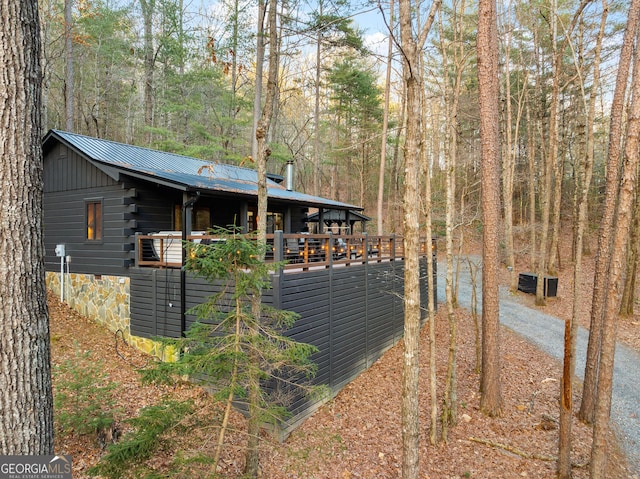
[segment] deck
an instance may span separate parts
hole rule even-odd
[[[294,311],[301,317],[286,334],[298,341],[312,344],[320,350],[312,358],[319,368],[314,382],[329,386],[334,395],[365,370],[402,337],[404,320],[404,264],[401,238],[393,236],[372,237],[368,236],[294,235],[278,233],[269,237],[270,251],[267,261],[283,259],[288,261],[284,268],[274,270],[271,276],[271,288],[263,291],[263,302],[279,309]],[[181,300],[186,309],[193,307],[226,286],[221,282],[211,284],[189,272],[185,276],[181,270],[181,240],[171,235],[140,235],[138,239],[137,264],[131,270],[131,334],[144,337],[177,337],[197,319],[189,315],[181,317]],[[426,312],[428,291],[427,264],[429,256],[435,262],[435,243],[421,245],[420,276],[421,303]],[[285,426],[287,430],[311,413],[318,404],[299,398],[290,407],[292,416]],[[197,234],[188,239],[201,242],[215,241],[220,239]],[[180,292],[181,281],[185,281],[183,297]],[[156,257],[148,256],[155,251]]]
[[[278,261],[286,261],[284,271],[307,271],[311,269],[330,268],[336,266],[347,266],[375,262],[404,260],[404,245],[402,237],[391,235],[382,236],[317,234],[285,234],[278,232],[267,236],[267,252],[265,260],[269,262]],[[182,238],[180,232],[161,232],[148,235],[136,235],[135,267],[168,268],[180,268],[182,264]],[[197,232],[187,236],[187,241],[202,244],[209,244],[221,241],[220,237],[208,235],[203,232]],[[427,257],[430,251],[435,258],[436,252],[435,239],[430,244],[423,238],[420,243],[420,256]]]

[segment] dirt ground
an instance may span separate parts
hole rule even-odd
[[[473,320],[469,312],[457,309],[458,333],[457,373],[458,383],[458,425],[449,430],[448,441],[434,446],[429,443],[430,404],[428,374],[428,328],[423,328],[421,340],[421,377],[420,416],[422,431],[420,457],[422,479],[468,478],[555,478],[558,432],[557,428],[560,364],[504,328],[501,333],[502,385],[503,406],[500,418],[488,418],[479,411],[479,377],[475,370],[475,337]],[[265,435],[261,451],[261,477],[273,479],[306,479],[397,478],[401,476],[401,424],[400,417],[402,346],[400,342],[305,422],[281,444]],[[217,431],[214,420],[220,413],[199,388],[182,385],[171,387],[145,386],[140,384],[136,371],[151,359],[126,345],[119,336],[80,316],[50,296],[49,303],[51,321],[52,359],[54,365],[76,357],[77,350],[91,351],[91,357],[100,360],[108,381],[116,384],[117,428],[127,431],[126,419],[135,416],[142,407],[157,403],[164,397],[195,400],[198,411],[189,434],[179,438],[179,442],[161,449],[146,465],[161,477],[205,477],[211,474],[210,466],[189,459],[213,454]],[[57,434],[56,452],[73,455],[75,478],[87,477],[86,469],[97,462],[104,451],[94,436],[73,437]],[[218,471],[221,477],[240,478],[242,470],[245,420],[236,413],[232,419],[233,428]],[[591,428],[573,420],[573,473],[575,478],[588,478]],[[438,407],[441,403],[446,365],[448,325],[444,307],[440,307],[436,322],[438,361]],[[571,312],[571,268],[566,266],[559,276],[559,295],[545,306],[551,314],[561,317]],[[633,478],[612,438],[609,447],[609,478]],[[620,321],[620,340],[639,350],[640,325],[636,318]],[[586,278],[592,278],[593,258],[586,257]],[[586,295],[590,296],[588,279],[583,286]],[[532,297],[524,295],[521,300],[532,303]]]

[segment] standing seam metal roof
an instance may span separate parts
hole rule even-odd
[[[153,177],[196,189],[257,196],[257,184],[258,176],[256,170],[202,160],[191,157],[86,136],[57,130],[50,130],[45,139],[45,144],[51,136],[56,137],[74,148],[94,161],[122,170],[150,176],[150,182]],[[363,209],[356,206],[329,199],[289,190],[267,178],[268,197],[311,205],[350,209]]]

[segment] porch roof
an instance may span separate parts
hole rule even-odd
[[[257,196],[257,170],[207,161],[172,153],[56,130],[50,130],[44,138],[43,145],[46,150],[56,140],[71,148],[116,180],[120,180],[120,173],[185,191],[216,192],[249,196]],[[334,200],[289,190],[271,179],[267,179],[268,197],[305,206],[362,210],[363,208]]]

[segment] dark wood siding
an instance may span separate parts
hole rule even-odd
[[[61,144],[58,144],[47,152],[44,161],[44,193],[63,192],[93,188],[102,188],[117,185],[117,181],[107,175],[94,166],[83,157],[74,151]]]
[[[312,344],[320,350],[312,357],[318,368],[315,383],[329,386],[334,394],[371,365],[402,337],[404,320],[402,303],[404,266],[402,260],[279,274],[272,276],[273,289],[265,291],[265,302],[281,309],[297,312],[301,317],[286,334],[298,341]],[[180,304],[179,271],[144,268],[131,268],[131,334],[144,337],[164,336],[177,337],[180,333]],[[186,290],[186,309],[201,303],[208,296],[220,290],[221,284],[213,285],[187,275]],[[291,406],[292,418],[288,423],[294,423],[306,415],[314,405],[299,397]],[[421,261],[421,285],[423,305],[426,309],[426,260]],[[196,319],[187,316],[187,327]]]
[[[57,244],[65,244],[66,254],[71,258],[70,273],[122,275],[126,272],[133,243],[126,244],[124,235],[127,223],[123,216],[123,207],[121,201],[122,191],[118,185],[85,190],[81,189],[65,192],[45,193],[44,208],[44,226],[47,270],[59,271],[60,259],[55,256],[54,249]],[[102,240],[87,241],[86,203],[89,199],[102,201]]]
[[[47,153],[44,163],[44,226],[46,253],[45,261],[48,271],[60,271],[60,258],[56,257],[54,252],[56,244],[65,244],[66,253],[71,259],[69,271],[73,273],[127,276],[129,266],[132,262],[136,232],[148,232],[173,229],[173,205],[182,201],[181,192],[131,178],[122,178],[117,181],[66,146],[58,144]],[[87,231],[86,204],[90,201],[102,201],[102,240],[89,242],[86,238]]]

